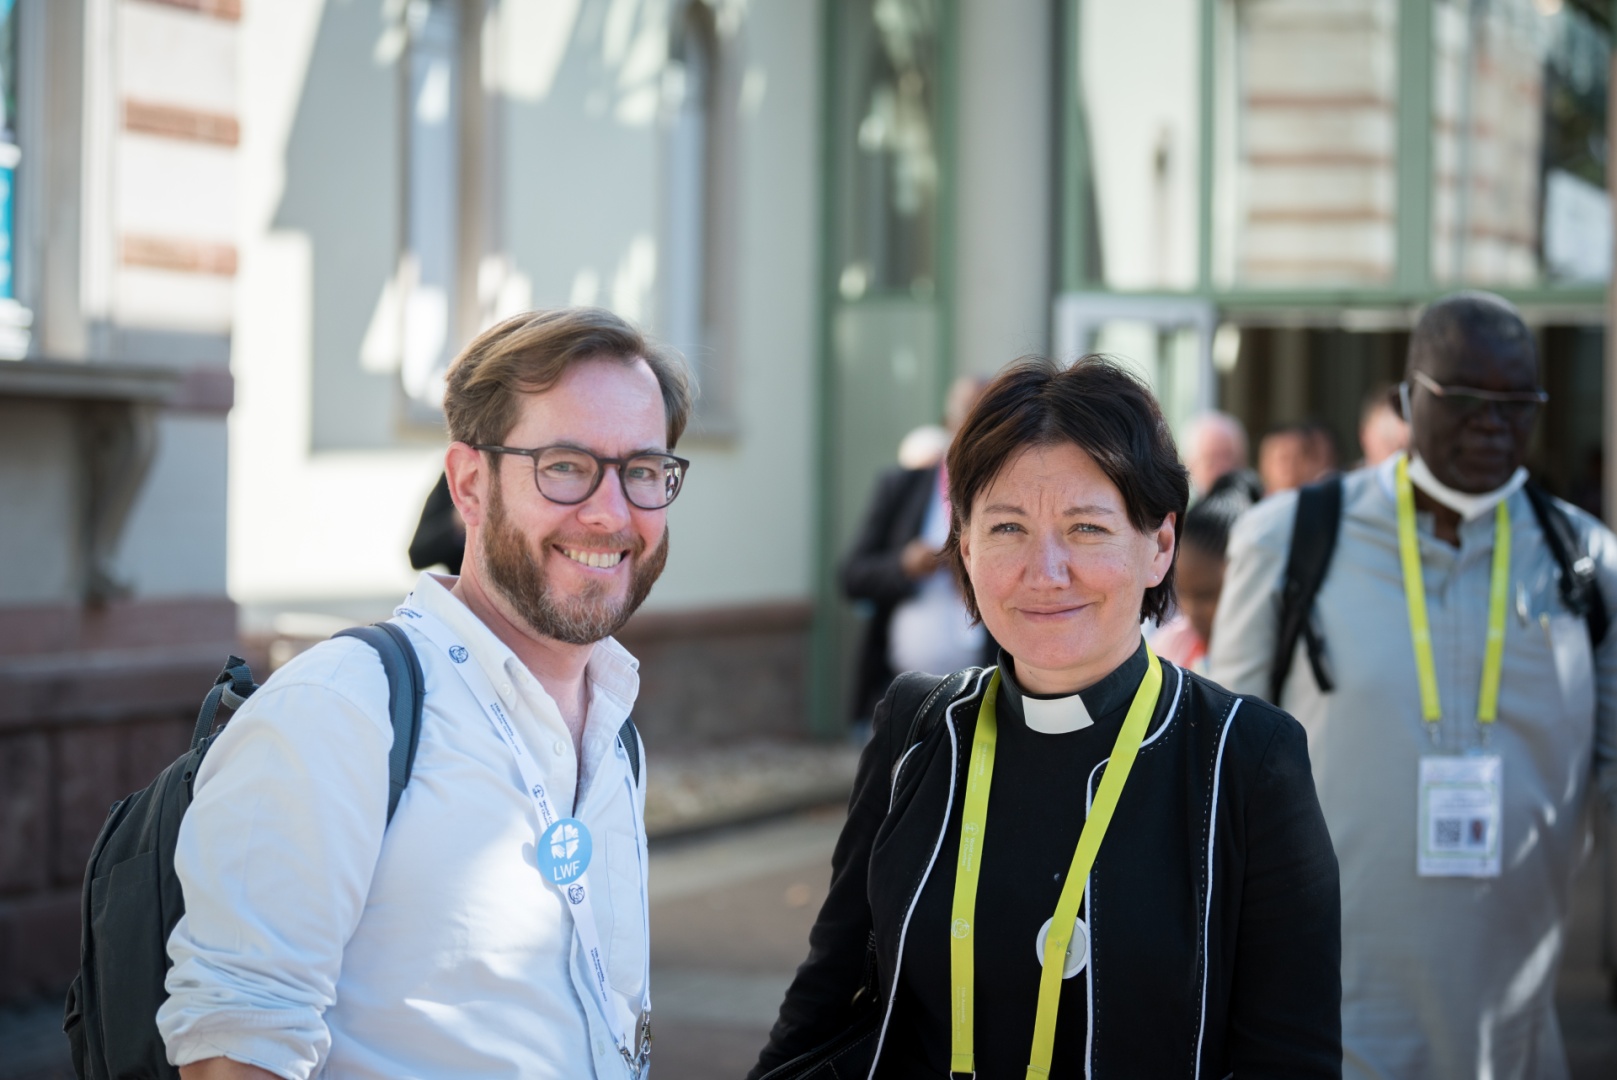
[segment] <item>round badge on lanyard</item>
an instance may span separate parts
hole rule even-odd
[[[1083,920],[1080,918],[1075,920],[1072,936],[1065,951],[1062,979],[1069,979],[1081,972],[1087,964],[1089,947],[1087,928]],[[1037,963],[1043,965],[1046,944],[1053,921],[1053,917],[1044,922],[1036,936],[1035,948]]]
[[[538,864],[547,881],[563,889],[577,881],[587,871],[592,855],[592,841],[587,827],[576,818],[563,818],[556,821],[546,830],[538,847]]]

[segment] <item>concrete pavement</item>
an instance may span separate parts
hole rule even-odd
[[[650,865],[655,1080],[691,1080],[743,1076],[756,1060],[795,969],[806,953],[808,934],[828,886],[830,857],[844,814],[840,807],[711,836],[654,845]]]
[[[833,809],[702,838],[652,847],[652,945],[655,1080],[739,1080],[755,1061],[795,967],[806,954],[808,932],[828,886],[830,857],[843,813]],[[1609,979],[1600,966],[1600,862],[1595,859],[1578,878],[1556,999],[1574,1080],[1608,1080],[1617,1075],[1617,1011],[1612,1008]]]
[[[713,833],[653,841],[651,914],[656,1080],[710,1080],[742,1077],[755,1061],[795,967],[806,953],[808,933],[828,884],[830,855],[844,815],[838,806]],[[1600,884],[1595,862],[1578,879],[1557,998],[1574,1080],[1606,1080],[1617,1075],[1617,1012],[1610,1007],[1608,978],[1600,966]],[[70,1077],[57,1002],[44,1002],[28,1009],[0,1011],[0,1080],[66,1080]]]

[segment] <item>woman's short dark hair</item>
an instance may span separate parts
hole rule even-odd
[[[1188,475],[1157,401],[1146,386],[1116,363],[1092,354],[1065,368],[1042,356],[1021,357],[990,382],[955,436],[947,458],[952,529],[943,553],[957,576],[970,617],[978,622],[980,613],[960,550],[960,537],[969,522],[972,504],[1023,449],[1070,443],[1086,453],[1121,493],[1130,524],[1142,534],[1156,530],[1170,514],[1174,515],[1176,557],[1162,581],[1144,592],[1141,617],[1162,620],[1172,608],[1178,537],[1189,495]]]

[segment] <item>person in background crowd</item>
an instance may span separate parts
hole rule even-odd
[[[1199,672],[1204,670],[1208,643],[1225,576],[1227,541],[1234,522],[1264,496],[1258,478],[1250,470],[1239,470],[1222,476],[1207,494],[1188,509],[1181,532],[1176,574],[1175,615],[1148,638],[1157,655]]]
[[[425,570],[438,565],[444,565],[451,575],[458,575],[463,561],[466,533],[458,511],[455,506],[448,487],[447,474],[441,474],[423,506],[416,531],[411,541],[408,552],[412,569]]]
[[[1192,419],[1185,429],[1184,462],[1189,474],[1193,500],[1210,492],[1219,478],[1231,472],[1247,468],[1249,464],[1249,444],[1245,428],[1237,418],[1225,412],[1207,411]]]
[[[1524,486],[1528,444],[1543,400],[1535,341],[1512,306],[1490,293],[1463,293],[1436,301],[1423,312],[1410,340],[1404,390],[1412,450],[1344,477],[1335,552],[1311,610],[1333,690],[1323,690],[1300,643],[1277,702],[1306,727],[1321,802],[1341,864],[1343,915],[1343,1039],[1347,1076],[1557,1080],[1569,1074],[1553,999],[1573,876],[1584,851],[1586,813],[1592,788],[1617,812],[1617,631],[1595,648],[1589,623],[1562,598],[1559,568]],[[1241,692],[1270,694],[1282,580],[1300,499],[1287,494],[1266,500],[1236,523],[1209,655],[1212,677]],[[1617,611],[1617,537],[1590,516],[1556,499],[1543,512],[1560,514],[1589,560],[1607,611]]]
[[[644,788],[624,740],[638,741],[625,721],[638,695],[637,662],[611,638],[646,597],[667,561],[667,507],[679,493],[688,463],[670,453],[686,424],[691,396],[684,366],[610,311],[573,308],[513,316],[476,337],[449,368],[445,401],[448,489],[467,527],[466,561],[458,579],[424,574],[396,614],[424,669],[426,693],[412,776],[388,825],[390,732],[387,684],[378,654],[359,640],[334,638],[303,653],[272,676],[222,731],[195,779],[195,801],[181,824],[174,861],[187,906],[166,947],[173,962],[157,1024],[184,1080],[509,1076],[550,1080],[628,1080],[641,1075],[650,1049]]]
[[[946,469],[940,460],[920,468],[900,466],[881,474],[853,545],[841,564],[840,579],[846,598],[873,604],[860,655],[853,707],[854,723],[862,729],[896,673],[909,670],[945,673],[992,657],[994,647],[984,630],[969,619],[958,586],[941,557],[950,530]],[[966,375],[953,382],[946,400],[944,428],[950,438],[981,392],[983,380]]]
[[[925,424],[913,429],[901,440],[897,455],[898,464],[902,469],[915,470],[935,468],[942,462],[947,452],[950,439],[950,432],[940,424]]]
[[[1264,436],[1259,445],[1259,472],[1265,493],[1270,495],[1313,483],[1335,470],[1337,461],[1334,441],[1329,430],[1317,421],[1306,420],[1301,422],[1277,427]]]
[[[1361,408],[1358,433],[1362,454],[1361,466],[1376,466],[1407,448],[1409,435],[1407,423],[1399,413],[1396,403],[1397,387],[1381,387],[1367,395]]]
[[[839,1057],[839,1076],[1017,1078],[1039,1076],[1332,1078],[1340,1076],[1338,870],[1313,789],[1303,732],[1292,718],[1159,660],[1141,639],[1141,618],[1159,618],[1171,602],[1178,527],[1188,499],[1188,479],[1155,399],[1134,377],[1098,356],[1064,367],[1035,357],[997,376],[957,434],[948,459],[953,527],[947,553],[971,611],[1003,646],[994,668],[959,673],[921,731],[916,718],[941,680],[914,674],[897,679],[876,712],[874,737],[862,756],[848,820],[834,853],[832,883],[753,1080],[856,1026],[856,992],[873,977],[877,1007],[861,1062]]]

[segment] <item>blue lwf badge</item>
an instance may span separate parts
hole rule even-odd
[[[565,818],[557,821],[545,832],[539,846],[538,865],[547,880],[558,886],[568,886],[584,874],[590,863],[592,852],[592,843],[588,829],[581,821],[573,818]]]

